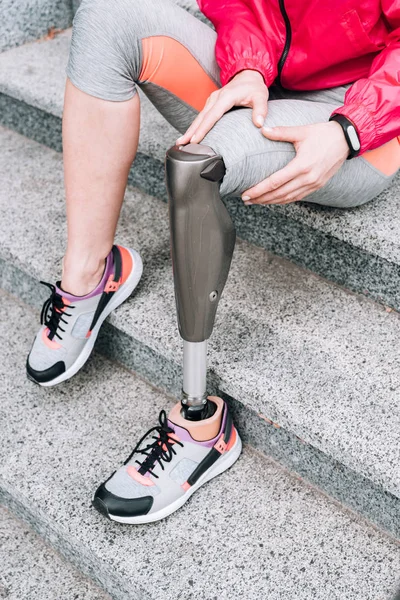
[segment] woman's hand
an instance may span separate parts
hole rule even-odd
[[[249,70],[245,70],[238,73],[230,82],[220,89],[213,92],[209,97],[204,108],[198,115],[184,135],[177,139],[176,144],[200,143],[206,135],[220,118],[234,106],[249,107],[253,108],[253,122],[258,127],[262,127],[267,113],[267,105],[269,93],[264,81],[263,76],[257,71]]]
[[[263,128],[261,133],[270,140],[292,142],[296,151],[296,157],[285,167],[252,188],[243,193],[242,198],[246,205],[253,204],[285,204],[301,200],[325,185],[330,178],[337,172],[348,156],[349,149],[341,127],[337,122],[332,122],[317,124],[307,126]]]

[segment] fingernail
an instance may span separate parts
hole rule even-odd
[[[248,206],[253,205],[253,203],[249,201],[248,201],[244,203],[247,207]]]
[[[273,130],[273,128],[264,126],[262,129],[267,133],[271,133]]]
[[[195,135],[190,139],[191,144],[192,143],[195,143],[197,139]]]
[[[178,145],[182,143],[182,139],[184,138],[179,138],[176,140],[176,144]]]
[[[249,196],[242,196],[242,200],[245,202],[251,200],[251,197]]]
[[[257,115],[256,122],[261,126],[263,126],[264,122],[264,117],[260,115],[258,117]]]

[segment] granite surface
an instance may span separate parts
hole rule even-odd
[[[12,47],[46,36],[51,29],[64,29],[70,26],[72,21],[72,8],[70,0],[17,0],[2,0],[1,5],[0,36],[0,52]]]
[[[33,531],[17,519],[7,510],[0,505],[0,598],[8,600],[111,600],[110,596],[101,590],[89,580],[83,576],[37,536]]]
[[[215,372],[209,370],[208,383],[208,391],[212,394],[222,395],[230,404],[234,418],[244,442],[276,461],[293,473],[301,477],[356,513],[363,516],[383,530],[400,540],[400,505],[399,498],[387,492],[379,485],[330,456],[247,406],[224,393],[220,389],[220,380]],[[169,395],[179,399],[181,395],[182,379],[182,365],[156,352],[143,342],[131,337],[106,321],[95,346],[102,354],[144,377],[150,384],[163,390]],[[46,298],[47,291],[32,277],[0,258],[0,289],[8,290],[30,305],[40,306]]]
[[[400,309],[400,264],[399,223],[400,181],[398,178],[392,187],[367,206],[350,210],[331,209],[303,204],[281,207],[244,207],[239,199],[230,199],[229,208],[235,220],[240,236],[278,255],[290,258],[294,262],[350,289],[364,294],[396,308]],[[57,150],[61,149],[61,128],[59,120],[62,112],[63,93],[70,32],[65,32],[49,41],[31,44],[3,53],[0,57],[0,122]],[[131,171],[130,182],[151,194],[166,199],[162,164],[165,151],[176,139],[176,132],[163,119],[146,99],[142,97],[142,125],[138,157]],[[195,3],[184,0],[185,7],[193,12]]]
[[[270,600],[326,600],[386,600],[394,589],[400,568],[400,547],[363,521],[356,519],[336,504],[247,447],[233,468],[205,486],[179,511],[164,521],[148,526],[130,527],[108,522],[90,506],[92,491],[125,457],[139,436],[153,424],[159,409],[172,406],[171,400],[122,368],[96,355],[72,381],[53,389],[39,388],[25,378],[24,361],[36,328],[34,319],[27,307],[2,294],[0,300],[0,359],[2,366],[0,396],[0,421],[2,425],[2,443],[0,449],[0,495],[6,503],[86,573],[101,583],[114,599],[215,600],[255,600],[265,596]]]
[[[397,314],[356,295],[350,294],[290,264],[244,242],[238,242],[228,283],[218,312],[216,329],[210,343],[210,370],[214,384],[248,408],[278,424],[287,431],[396,496],[400,497],[399,444],[400,407],[398,402],[400,386],[399,351],[400,322]],[[0,161],[1,178],[0,203],[2,214],[0,257],[7,263],[37,279],[53,280],[59,275],[65,237],[61,158],[58,154],[3,129],[0,141],[3,151]],[[144,258],[144,276],[133,298],[110,317],[110,324],[124,334],[126,340],[133,339],[171,363],[180,365],[182,345],[177,334],[168,238],[167,207],[163,203],[136,191],[128,190],[122,212],[118,240],[139,250]],[[171,374],[176,383],[179,370]]]

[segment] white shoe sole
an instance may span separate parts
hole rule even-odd
[[[47,382],[35,382],[44,387],[52,387],[73,377],[84,365],[88,359],[92,351],[100,329],[104,321],[110,313],[125,301],[132,293],[137,286],[141,278],[143,270],[143,264],[140,256],[134,249],[127,249],[132,257],[134,267],[126,281],[114,295],[112,299],[105,308],[92,332],[90,337],[75,361],[64,373],[52,380]]]
[[[165,518],[181,508],[198,489],[207,482],[216,477],[231,467],[238,459],[242,450],[242,443],[237,430],[236,433],[237,437],[233,448],[220,457],[216,462],[186,493],[171,504],[156,512],[145,515],[133,517],[120,517],[109,514],[109,518],[114,521],[125,524],[145,524],[161,520]]]

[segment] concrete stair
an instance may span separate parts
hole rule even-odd
[[[70,31],[20,45],[46,34],[48,26],[67,27],[80,0],[48,3],[41,0],[37,29],[21,25],[22,36],[18,37],[14,6],[0,28],[11,32],[0,53],[0,166],[0,359],[2,366],[0,394],[0,501],[91,579],[84,579],[7,513],[0,510],[0,563],[12,577],[0,577],[0,597],[20,599],[107,598],[89,580],[99,583],[113,599],[213,600],[218,599],[291,599],[390,600],[400,565],[400,416],[399,333],[400,282],[399,203],[400,179],[374,203],[348,212],[305,205],[267,208],[245,207],[234,197],[227,202],[240,236],[210,347],[209,388],[229,400],[246,447],[236,467],[200,491],[183,510],[158,525],[130,528],[108,523],[90,507],[90,497],[97,484],[129,453],[137,437],[153,424],[158,410],[171,406],[181,389],[181,342],[177,334],[169,245],[163,163],[166,148],[174,143],[177,134],[143,97],[140,149],[132,170],[118,232],[118,242],[138,249],[144,260],[144,276],[134,296],[107,320],[97,344],[97,353],[74,380],[50,390],[39,389],[25,379],[24,362],[38,324],[36,311],[48,294],[38,281],[58,279],[65,242],[65,216],[61,148],[61,116]],[[37,558],[16,583],[10,552],[14,535],[19,559]],[[200,17],[195,0],[176,0],[185,9]],[[26,0],[20,19],[37,4]],[[48,564],[44,580],[38,575],[44,560]],[[30,542],[23,548],[18,542],[22,535]]]
[[[346,211],[303,204],[280,207],[244,207],[240,200],[234,198],[229,201],[229,209],[236,222],[239,236],[276,254],[285,257],[302,266],[349,289],[366,295],[396,309],[400,308],[400,245],[399,228],[400,178],[393,186],[378,199],[366,206]],[[66,32],[52,40],[32,43],[0,54],[0,123],[57,150],[61,150],[61,120],[65,74],[70,34]],[[177,136],[176,131],[168,125],[145,98],[143,104],[143,123],[139,153],[131,173],[131,183],[154,196],[165,199],[166,195],[162,165],[166,148],[173,144]],[[194,11],[193,2],[189,2],[190,8]]]
[[[271,600],[326,600],[388,600],[395,586],[400,567],[399,545],[251,448],[246,446],[240,459],[233,468],[199,490],[181,510],[164,521],[147,526],[123,526],[106,520],[91,507],[90,498],[98,483],[120,464],[141,434],[152,426],[160,408],[170,409],[174,401],[118,365],[97,354],[72,381],[56,388],[42,389],[28,381],[23,370],[24,360],[36,328],[37,315],[13,297],[0,293],[0,359],[3,369],[0,408],[2,439],[0,450],[0,500],[19,517],[31,524],[42,537],[87,575],[102,586],[114,600],[215,600],[257,600],[262,597]],[[26,555],[28,547],[20,547],[17,537],[14,543],[8,539],[0,545],[0,556],[18,548]],[[90,594],[81,596],[77,585],[76,594],[53,596],[42,594],[41,598],[93,598]],[[59,580],[47,559],[45,575],[58,587]],[[7,585],[10,559],[1,567]],[[34,600],[37,596],[22,593],[17,600]]]
[[[96,586],[91,579],[85,577],[68,563],[25,524],[19,521],[4,507],[0,505],[0,537],[1,541],[0,554],[1,562],[0,585],[0,598],[10,600],[111,600],[110,596]]]
[[[400,484],[398,435],[400,420],[399,392],[400,388],[398,341],[400,334],[398,314],[359,296],[350,293],[292,264],[244,241],[238,241],[230,275],[218,313],[216,329],[210,343],[210,381],[213,389],[234,399],[235,413],[246,441],[368,517],[400,538]],[[55,281],[60,273],[65,240],[65,213],[61,155],[12,131],[0,129],[0,155],[2,232],[0,244],[0,287],[38,307],[46,296],[46,289],[38,285],[39,280]],[[129,188],[122,212],[117,240],[140,251],[144,261],[144,276],[136,294],[110,318],[99,341],[99,349],[170,393],[179,396],[181,383],[181,340],[177,334],[166,204],[137,190]]]
[[[5,50],[45,36],[52,37],[55,31],[65,29],[72,25],[73,11],[72,0],[53,0],[50,2],[47,0],[2,0],[1,5],[0,36],[0,52]]]

